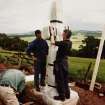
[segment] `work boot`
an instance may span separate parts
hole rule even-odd
[[[36,87],[36,91],[40,92],[40,88],[38,87]]]
[[[54,99],[57,100],[65,101],[65,97],[58,96],[54,96]]]
[[[70,94],[65,94],[66,99],[70,99]]]

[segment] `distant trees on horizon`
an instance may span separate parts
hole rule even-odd
[[[99,46],[100,42],[100,39],[97,39],[93,36],[89,36],[83,40],[82,41],[83,45],[80,45],[80,49],[78,50],[76,50],[72,49],[71,54],[71,56],[83,57],[88,58],[96,58]],[[105,43],[104,41],[104,45],[102,53],[102,58],[105,58]]]
[[[78,50],[72,49],[71,52],[71,56],[75,57],[79,57],[92,58],[96,58],[99,46],[100,40],[101,39],[97,39],[93,36],[87,36],[83,41],[82,39],[82,43],[84,44],[80,45],[80,49]],[[28,42],[20,39],[18,36],[16,36],[12,38],[8,37],[5,33],[0,33],[0,47],[6,50],[15,51],[19,51],[24,52],[28,45]],[[105,41],[104,44],[102,55],[102,58],[105,58]]]
[[[28,42],[20,39],[18,36],[16,37],[11,38],[9,37],[4,33],[2,33],[4,34],[0,33],[0,47],[6,50],[17,51],[25,51],[26,47],[28,46]]]

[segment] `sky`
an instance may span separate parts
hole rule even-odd
[[[0,33],[21,33],[33,31],[36,29],[44,27],[48,25],[49,23],[49,16],[50,12],[51,4],[53,0],[0,0]],[[69,25],[72,30],[102,30],[103,26],[104,28],[105,20],[105,0],[62,0],[63,19],[65,24]]]

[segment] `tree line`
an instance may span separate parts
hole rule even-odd
[[[96,58],[99,46],[100,40],[101,39],[98,39],[93,36],[89,36],[83,40],[82,41],[82,45],[80,45],[79,50],[72,49],[71,52],[71,56],[75,57],[79,57],[92,58]],[[12,38],[7,36],[4,32],[3,35],[1,32],[0,35],[0,47],[1,47],[6,50],[17,51],[19,51],[24,52],[28,45],[28,42],[20,39],[20,38],[16,36]],[[102,58],[105,58],[105,42],[104,45],[102,54]]]
[[[82,41],[82,46],[81,44],[79,48],[81,49],[77,50],[73,49],[71,51],[71,56],[81,57],[92,58],[96,58],[97,55],[100,42],[100,39],[98,39],[93,36],[89,36],[83,40]],[[105,58],[105,43],[104,41],[104,45],[102,53],[102,58]]]
[[[0,33],[0,47],[6,50],[17,51],[25,51],[26,47],[28,46],[28,42],[20,39],[19,37],[12,37],[14,38],[9,37],[4,33]]]

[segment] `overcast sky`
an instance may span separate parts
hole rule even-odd
[[[48,25],[49,21],[49,16],[50,12],[51,2],[53,0],[0,0],[0,32],[11,33],[19,33],[32,31],[36,29],[37,28],[43,27]],[[62,0],[63,2],[62,4],[64,21],[65,23],[70,25],[71,29],[76,30],[102,30],[102,28],[105,23],[105,0]]]

